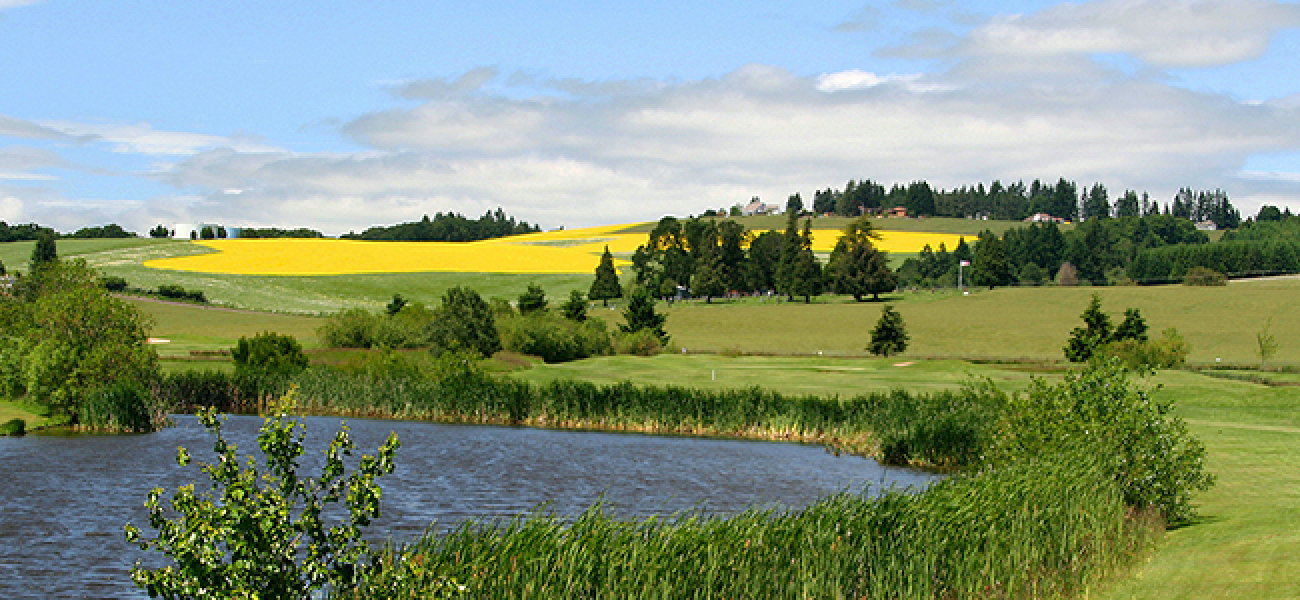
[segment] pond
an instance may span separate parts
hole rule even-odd
[[[924,485],[935,476],[912,470],[882,467],[868,458],[831,455],[819,446],[766,442],[355,419],[347,420],[359,452],[373,453],[392,430],[402,439],[395,472],[383,479],[383,517],[367,530],[373,539],[411,540],[432,524],[440,531],[471,517],[512,516],[539,508],[562,515],[577,514],[603,497],[608,509],[620,516],[666,515],[694,509],[710,514],[733,514],[753,506],[805,507],[818,498],[835,492]],[[161,486],[169,493],[181,484],[205,482],[195,463],[184,469],[175,464],[176,447],[185,446],[198,462],[212,459],[211,437],[193,416],[180,415],[175,426],[148,435],[32,435],[22,438],[0,438],[0,597],[144,597],[129,580],[129,567],[138,559],[158,561],[123,541],[122,526],[129,521],[151,535],[143,503],[150,488]],[[318,475],[320,454],[337,429],[341,419],[307,417],[309,448],[305,474]],[[227,439],[239,444],[241,457],[254,448],[260,417],[232,416],[226,425]]]

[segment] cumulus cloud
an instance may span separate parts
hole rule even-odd
[[[24,204],[22,200],[16,196],[4,195],[0,195],[0,221],[5,221],[11,223],[15,223],[21,221],[24,216]]]
[[[37,140],[47,140],[78,143],[93,141],[97,138],[93,135],[74,135],[56,128],[0,114],[0,136]]]
[[[1272,35],[1282,29],[1300,27],[1300,5],[1261,0],[1105,0],[1098,2],[1058,4],[1034,14],[999,17],[975,29],[959,50],[963,54],[1014,57],[1018,60],[1043,56],[1070,54],[1125,53],[1156,67],[1207,67],[1231,64],[1256,58],[1265,51]]]

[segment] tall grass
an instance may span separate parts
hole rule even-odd
[[[1121,493],[1100,463],[1080,454],[1054,454],[1005,469],[943,481],[918,494],[890,490],[878,496],[837,494],[800,511],[753,510],[727,518],[680,515],[672,518],[618,519],[598,505],[568,522],[552,515],[536,514],[513,519],[464,523],[447,535],[429,534],[405,546],[389,548],[377,558],[381,569],[357,595],[365,597],[417,597],[449,578],[466,585],[472,598],[890,598],[1036,597],[1077,594],[1148,548],[1158,530],[1156,522],[1127,519]]]
[[[156,430],[164,426],[167,420],[167,405],[161,402],[144,387],[133,383],[118,383],[91,391],[82,398],[78,406],[77,415],[77,428],[99,431],[134,433],[142,433]]]

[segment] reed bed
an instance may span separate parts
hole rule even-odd
[[[828,497],[801,511],[753,510],[727,518],[680,515],[670,518],[618,519],[598,504],[569,522],[553,515],[535,514],[508,520],[467,522],[445,535],[428,534],[412,543],[387,549],[378,556],[379,570],[356,595],[362,597],[419,597],[453,579],[473,598],[919,598],[1040,597],[1079,594],[1147,550],[1159,531],[1158,523],[1127,518],[1121,492],[1100,462],[1078,454],[1055,454],[1005,469],[946,480],[919,494],[893,490],[874,496],[845,494]]]

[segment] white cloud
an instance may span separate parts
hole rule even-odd
[[[0,195],[0,221],[5,221],[12,224],[23,220],[24,216],[24,202],[19,198],[14,196],[4,195]]]
[[[959,51],[966,55],[988,55],[1013,58],[1017,60],[1041,56],[1106,53],[1125,53],[1157,67],[1203,67],[1227,65],[1256,58],[1265,51],[1272,35],[1282,29],[1300,27],[1300,5],[1260,0],[1104,0],[1098,2],[1058,4],[1034,14],[1000,17],[975,29]]]
[[[152,155],[190,155],[206,148],[226,147],[245,152],[258,152],[273,151],[278,149],[252,139],[185,132],[156,130],[149,124],[88,123],[53,120],[44,122],[42,126],[78,139],[103,141],[111,145],[116,152]]]
[[[0,10],[20,7],[39,3],[44,0],[0,0]]]

